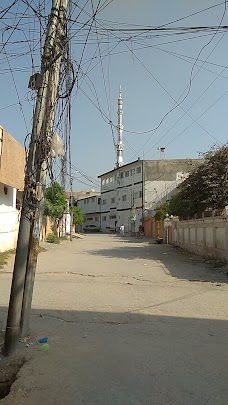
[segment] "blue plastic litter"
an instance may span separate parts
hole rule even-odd
[[[42,337],[44,338],[40,338],[38,341],[38,343],[47,343],[48,341],[48,337]]]

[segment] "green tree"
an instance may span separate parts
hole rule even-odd
[[[204,210],[223,209],[228,203],[228,146],[226,145],[218,149],[213,149],[202,155],[203,159],[201,165],[191,173],[187,179],[179,186],[179,193],[170,199],[170,214],[176,215],[183,219],[191,218],[196,214],[202,214]]]
[[[60,185],[56,182],[51,185],[53,186],[48,187],[45,194],[44,213],[44,215],[51,217],[55,222],[55,226],[54,233],[56,233],[57,223],[63,216],[64,211],[67,207],[67,204],[66,197]]]
[[[165,215],[168,214],[170,209],[169,208],[169,201],[166,201],[166,202],[162,204],[156,208],[154,209],[156,210],[155,219],[158,221],[165,220],[163,219],[167,216]]]
[[[82,225],[82,224],[84,221],[84,216],[82,212],[79,207],[74,206],[72,209],[73,217],[73,223],[76,225]]]

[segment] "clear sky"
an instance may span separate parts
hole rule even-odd
[[[99,4],[107,5],[96,17],[82,58],[78,89],[74,89],[72,97],[72,142],[71,154],[73,166],[94,179],[99,175],[114,168],[116,159],[113,142],[113,133],[116,138],[116,128],[110,126],[110,121],[117,125],[117,102],[119,86],[122,85],[124,137],[124,162],[127,163],[139,157],[149,159],[160,159],[158,147],[166,147],[166,158],[197,158],[199,152],[204,152],[213,145],[227,143],[228,99],[228,30],[201,30],[192,32],[174,31],[157,32],[123,31],[106,31],[110,28],[157,27],[164,25],[168,27],[219,26],[224,12],[224,3],[214,0],[187,1],[179,0],[114,0],[110,2],[103,0]],[[1,91],[0,108],[0,124],[22,144],[31,128],[34,94],[28,90],[29,75],[38,69],[31,64],[39,65],[39,52],[31,49],[39,38],[33,10],[26,7],[22,0],[18,0],[15,6],[3,18],[0,25],[2,37],[1,42],[8,40],[6,47],[1,47],[0,70]],[[90,1],[82,0],[73,2],[73,15],[78,21],[72,25],[72,55],[76,68],[81,56],[89,25],[77,32],[79,27],[92,15],[92,5],[95,10],[99,0]],[[74,190],[97,188],[98,181],[91,182],[77,172],[74,184]],[[36,11],[40,4],[41,15],[47,15],[50,9],[50,1],[35,0],[29,2]],[[174,109],[175,103],[183,100],[192,77],[190,92],[184,101]],[[221,25],[228,25],[228,3],[226,11]],[[14,1],[10,0],[0,6],[0,11]],[[26,10],[26,16],[19,21],[19,16]],[[199,11],[218,4],[222,3],[198,14]],[[198,59],[191,76],[192,67],[198,55]],[[18,21],[17,29],[13,30]],[[22,107],[18,105],[19,99]]]

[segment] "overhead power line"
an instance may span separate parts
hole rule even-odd
[[[218,26],[201,26],[177,27],[173,27],[169,28],[165,27],[152,27],[132,28],[104,28],[104,31],[117,32],[138,32],[136,31],[143,32],[149,32],[147,31],[156,32],[172,32],[179,31],[190,32],[210,30],[214,31],[215,30],[227,30],[228,26],[226,25]]]
[[[222,5],[224,5],[224,1],[225,1],[227,4],[228,0],[224,0],[223,1],[213,5],[197,11],[195,12],[171,21],[170,21],[159,26],[160,28],[165,27],[172,24],[177,22],[182,21],[196,15],[212,9],[218,7]],[[142,25],[136,24],[132,24],[124,22],[106,20],[104,19],[99,20],[104,23],[113,24],[131,25],[133,27],[139,27]]]
[[[223,94],[210,106],[196,119],[198,120],[204,115],[225,96],[228,94],[228,90]],[[190,128],[195,122],[192,122],[183,130],[178,134],[170,141],[164,146],[166,147],[172,143],[172,142],[178,138]],[[162,139],[164,139],[167,134],[172,130],[175,125],[174,123],[174,126],[168,131],[152,146],[147,153],[147,154],[156,146],[160,143]],[[222,143],[219,141],[214,137],[213,138],[219,146]],[[154,153],[150,158],[151,159],[158,153]]]

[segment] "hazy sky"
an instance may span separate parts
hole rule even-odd
[[[79,76],[79,89],[73,91],[72,118],[72,144],[71,155],[74,166],[95,179],[100,174],[113,168],[116,160],[112,136],[112,129],[108,121],[117,124],[117,100],[120,83],[122,87],[124,136],[124,162],[127,163],[139,157],[149,159],[160,159],[158,147],[166,147],[166,158],[196,158],[199,152],[207,151],[214,143],[227,143],[228,105],[228,35],[227,30],[221,30],[215,34],[210,30],[183,33],[183,31],[149,32],[143,34],[139,32],[105,31],[109,27],[123,28],[152,26],[157,27],[179,19],[166,27],[219,26],[224,10],[224,3],[184,19],[180,19],[221,2],[217,0],[184,1],[180,0],[113,0],[97,17],[97,21],[93,26],[82,60],[81,68],[86,77]],[[20,21],[25,32],[18,37],[25,42],[3,48],[0,63],[1,97],[0,104],[0,123],[22,144],[27,134],[31,130],[32,110],[34,94],[28,91],[28,82],[32,69],[32,60],[26,38],[33,38],[33,45],[38,34],[33,32],[32,17],[34,12],[29,9],[30,19]],[[82,49],[88,29],[76,33],[80,23],[85,21],[92,12],[91,1],[81,0],[75,9],[74,16],[85,6],[77,22],[72,28],[72,57],[76,62],[80,61]],[[74,183],[74,190],[94,188],[97,183],[89,183],[87,179],[76,174],[77,179]],[[166,116],[176,103],[185,97],[193,64],[201,49],[201,53],[193,71],[190,93],[182,103]],[[17,9],[12,10],[19,12],[26,10],[22,1],[18,1]],[[45,1],[45,10],[46,16],[50,9],[50,1]],[[228,9],[221,24],[228,25]],[[18,102],[18,96],[21,102],[23,115],[19,105],[6,107]],[[13,25],[13,14],[9,14],[8,25]],[[9,37],[10,27],[4,33],[3,41]],[[33,0],[33,8],[44,1]],[[0,30],[7,28],[5,19]],[[142,133],[157,128],[158,129],[149,133]],[[92,3],[95,9],[98,0]],[[116,130],[113,126],[113,132],[116,138]],[[27,129],[24,122],[23,113],[26,121]],[[7,61],[4,51],[8,53]],[[11,4],[12,0],[3,3]],[[101,116],[100,107],[104,114]],[[105,5],[107,0],[102,0]]]

